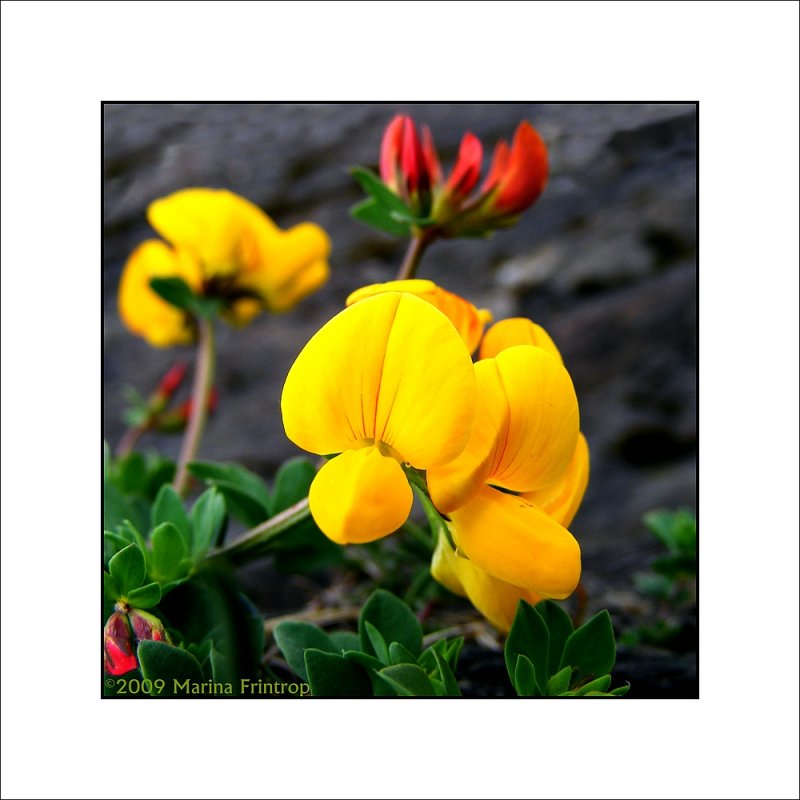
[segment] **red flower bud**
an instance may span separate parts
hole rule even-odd
[[[169,641],[169,638],[165,630],[161,621],[153,615],[140,609],[132,609],[129,614],[129,618],[131,623],[134,635],[137,641],[147,640],[162,641]]]
[[[401,115],[396,115],[389,124],[385,130],[382,141],[380,153],[380,174],[383,182],[395,192],[399,191],[399,184],[398,167],[402,145],[404,122],[405,118]]]
[[[482,190],[493,192],[489,207],[494,211],[504,215],[516,215],[532,205],[544,188],[548,173],[548,158],[546,145],[539,134],[527,121],[523,121],[517,128],[510,151],[504,141],[497,144],[492,165]]]
[[[180,362],[172,367],[161,380],[157,392],[167,400],[171,398],[181,385],[187,373],[188,368],[186,363]]]
[[[438,185],[442,179],[442,171],[437,152],[434,145],[432,135],[428,126],[423,126],[422,131],[422,146],[425,160],[432,185]]]
[[[184,423],[187,422],[192,413],[193,403],[190,398],[182,403],[178,410],[178,416]],[[212,387],[207,396],[207,403],[206,408],[209,414],[213,414],[216,410],[218,403],[218,393],[216,387]]]
[[[137,661],[133,649],[132,633],[127,615],[116,610],[109,618],[104,629],[104,662],[106,672],[112,675],[121,675],[137,668]]]
[[[381,146],[380,165],[381,178],[388,187],[408,201],[413,194],[429,192],[431,183],[430,159],[424,150],[413,121],[410,117],[398,115],[390,123],[385,130]]]
[[[462,139],[457,159],[447,183],[447,192],[454,199],[466,198],[475,186],[479,180],[483,156],[483,150],[480,140],[468,131]]]

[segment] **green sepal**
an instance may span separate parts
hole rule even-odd
[[[144,609],[150,608],[156,606],[160,602],[162,594],[160,585],[156,582],[151,582],[128,593],[127,598],[131,606],[135,608]]]
[[[311,648],[328,653],[340,653],[339,649],[327,633],[317,626],[310,623],[299,621],[286,621],[278,624],[275,628],[273,635],[276,643],[290,667],[303,681],[308,681],[304,657],[305,650]]]
[[[372,696],[371,682],[367,674],[356,664],[341,655],[311,648],[306,650],[304,655],[306,672],[312,695],[316,697],[334,697],[355,698]]]
[[[571,634],[565,645],[560,667],[570,666],[578,669],[578,677],[591,676],[595,677],[607,675],[611,672],[616,658],[616,649],[613,628],[608,610],[602,610]]]
[[[362,167],[354,167],[349,171],[365,192],[381,206],[400,215],[409,219],[415,219],[412,211],[401,198],[389,189],[377,175],[370,170]]]
[[[426,492],[416,483],[412,483],[414,490],[422,505],[430,526],[434,543],[438,542],[438,537],[443,536],[450,545],[452,549],[456,549],[450,532],[446,522],[435,507]]]
[[[411,664],[400,664],[386,667],[378,672],[377,676],[388,684],[399,696],[432,697],[437,696],[434,686],[425,671],[419,666]]]
[[[154,690],[153,696],[183,696],[189,693],[174,684],[177,682],[202,683],[204,678],[201,666],[197,659],[187,651],[165,642],[152,640],[146,640],[139,643],[137,653],[143,677],[152,681],[160,679],[164,680],[166,685],[161,693],[156,695]]]
[[[222,303],[218,300],[211,298],[196,296],[183,279],[176,277],[167,277],[165,278],[151,278],[149,282],[151,289],[160,297],[174,307],[198,316],[210,319],[216,316],[222,307]]]
[[[112,557],[109,563],[109,571],[115,580],[122,595],[127,596],[132,590],[141,586],[144,581],[146,572],[144,555],[137,545],[132,543],[121,550]]]
[[[419,621],[411,609],[396,596],[385,590],[379,589],[372,593],[363,606],[359,618],[359,634],[362,650],[370,655],[376,655],[367,633],[365,623],[370,622],[381,634],[386,643],[399,642],[417,657],[422,651],[422,629]]]

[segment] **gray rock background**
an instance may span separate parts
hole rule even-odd
[[[585,502],[572,527],[584,551],[584,581],[592,598],[611,592],[623,606],[633,575],[657,549],[639,522],[643,512],[655,507],[696,506],[696,110],[694,104],[110,104],[104,109],[104,435],[113,445],[122,434],[123,384],[148,392],[176,358],[191,359],[191,351],[156,351],[123,329],[116,312],[116,291],[123,262],[135,244],[153,235],[145,220],[145,207],[154,198],[191,185],[226,187],[260,204],[283,228],[310,219],[328,229],[334,244],[330,284],[287,316],[260,317],[244,331],[220,330],[218,372],[220,407],[204,438],[201,457],[239,461],[267,477],[297,449],[283,436],[278,407],[282,380],[303,343],[342,306],[346,294],[363,284],[393,279],[404,245],[351,221],[346,210],[362,196],[345,169],[354,164],[376,165],[382,128],[397,111],[430,125],[447,169],[465,129],[480,136],[488,153],[498,137],[510,138],[519,120],[527,118],[540,130],[551,150],[551,178],[545,193],[514,230],[498,233],[491,241],[438,242],[426,256],[420,273],[492,310],[496,318],[523,314],[546,326],[558,343],[575,382],[592,457],[592,475]],[[141,442],[175,455],[177,440],[149,437]]]

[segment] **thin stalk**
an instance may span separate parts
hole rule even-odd
[[[418,269],[420,261],[424,252],[433,239],[430,234],[421,233],[423,234],[414,235],[410,242],[402,263],[397,275],[397,280],[406,280],[414,278]]]
[[[204,429],[208,411],[208,397],[212,387],[215,361],[213,322],[209,319],[202,317],[197,319],[198,333],[198,341],[191,397],[191,408],[179,455],[174,484],[175,490],[181,495],[185,493],[188,481],[188,463],[195,458]]]
[[[225,557],[234,559],[253,550],[262,548],[266,544],[289,528],[310,516],[308,498],[302,500],[262,523],[246,532],[232,541],[225,544],[210,553],[209,558]]]
[[[148,424],[130,427],[127,429],[120,440],[116,449],[116,458],[123,458],[129,454],[142,436],[149,430],[149,422]]]

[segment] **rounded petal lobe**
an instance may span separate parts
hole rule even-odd
[[[197,289],[200,282],[199,265],[186,250],[175,250],[160,240],[148,240],[139,245],[130,256],[124,267],[118,293],[118,306],[121,319],[130,331],[145,338],[151,346],[164,347],[189,343],[193,338],[193,332],[186,314],[165,301],[152,290],[149,283],[152,278],[180,277],[193,289]]]
[[[440,512],[447,514],[468,502],[489,476],[499,441],[505,441],[508,422],[508,403],[494,359],[474,364],[477,394],[475,421],[470,438],[463,452],[450,462],[427,470],[427,484],[432,501]]]
[[[501,320],[490,327],[486,332],[481,343],[479,357],[482,359],[495,357],[504,350],[512,346],[526,344],[540,347],[563,363],[562,356],[549,334],[539,325],[526,318],[519,317]]]
[[[257,235],[254,229],[277,231],[276,227],[263,211],[245,199],[229,191],[203,188],[191,188],[179,191],[151,203],[147,212],[149,222],[161,236],[175,246],[186,248],[193,252],[202,263],[204,278],[227,277],[236,274],[246,265],[253,247],[253,238]]]
[[[569,526],[576,514],[588,486],[590,463],[588,444],[583,434],[579,434],[573,457],[562,477],[553,484],[535,491],[524,493],[521,496],[542,510],[562,526]]]
[[[570,532],[558,524],[542,511],[520,497],[485,487],[466,505],[451,514],[452,528],[456,544],[474,564],[497,579],[534,592],[546,598],[563,599],[570,595],[580,580],[581,564],[579,545]]]
[[[408,292],[428,302],[448,317],[464,341],[470,353],[474,352],[480,342],[485,326],[492,318],[491,312],[486,309],[478,309],[471,303],[458,295],[447,291],[431,281],[419,279],[393,281],[362,287],[354,292],[347,298],[346,305],[350,306],[359,301],[377,294],[393,291]]]
[[[577,400],[571,378],[561,363],[538,346],[519,345],[504,350],[494,359],[508,402],[509,415],[507,436],[500,444],[488,479],[489,483],[517,492],[530,491],[546,486],[558,479],[567,467],[574,452],[579,430],[579,414]]]
[[[366,447],[347,451],[326,463],[315,477],[309,492],[310,509],[316,523],[327,536],[339,544],[370,542],[392,533],[407,520],[413,501],[413,493],[400,465],[395,459],[382,455],[377,447]]]

